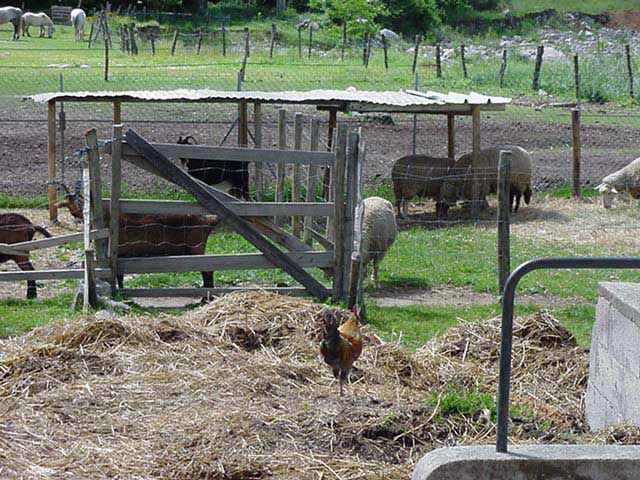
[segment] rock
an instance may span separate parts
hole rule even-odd
[[[389,29],[384,28],[379,31],[379,36],[384,37],[389,40],[395,40],[401,38],[398,34],[393,31]]]

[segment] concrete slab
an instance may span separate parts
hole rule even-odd
[[[494,446],[479,446],[444,448],[435,450],[424,456],[414,469],[412,480],[576,480],[636,480],[640,478],[640,446],[596,445],[532,445],[511,447],[508,453],[497,453]]]

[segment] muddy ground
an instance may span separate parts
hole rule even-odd
[[[506,143],[522,146],[531,152],[534,159],[534,185],[539,190],[555,186],[571,179],[571,128],[566,115],[557,121],[548,121],[540,115],[513,120],[500,113],[483,115],[482,140],[483,147]],[[32,196],[41,195],[46,191],[47,173],[47,129],[42,109],[34,108],[23,111],[24,103],[17,112],[10,106],[0,106],[0,119],[12,119],[0,124],[0,192],[9,195]],[[584,125],[582,131],[582,183],[593,185],[606,175],[625,165],[638,156],[640,149],[640,129],[627,127],[622,117],[618,125]],[[361,127],[367,152],[364,173],[366,182],[370,184],[380,182],[388,178],[394,160],[411,152],[412,140],[412,121],[410,117],[397,115],[393,117],[394,125],[385,125],[358,117],[348,117],[354,127]],[[217,123],[141,123],[125,120],[126,126],[133,128],[148,139],[154,141],[173,142],[181,135],[193,135],[202,143],[220,144],[236,114],[228,110],[206,114],[206,120]],[[65,151],[68,158],[65,165],[65,182],[72,185],[78,177],[78,161],[72,153],[84,145],[84,131],[90,127],[97,127],[99,138],[108,138],[110,131],[109,122],[97,122],[93,117],[100,119],[108,118],[108,112],[94,113],[92,105],[87,104],[78,107],[67,116],[70,120],[86,118],[80,121],[69,121],[65,133]],[[438,156],[446,156],[446,119],[442,116],[423,116],[419,118],[417,133],[417,152]],[[163,182],[131,166],[125,165],[123,174],[128,192],[155,192]],[[151,106],[142,111],[132,113],[129,118],[157,118],[157,122],[169,119],[193,118],[203,115],[203,110],[194,113],[174,106]],[[471,132],[469,118],[458,117],[456,125],[456,153],[468,152],[471,147]],[[276,147],[275,109],[267,109],[263,132],[263,145],[267,148]],[[238,134],[233,130],[225,145],[234,145]],[[308,145],[308,127],[305,132],[303,143]],[[289,126],[289,141],[293,140],[293,128]],[[326,123],[323,127],[322,138],[326,139]],[[30,119],[16,123],[17,118]]]

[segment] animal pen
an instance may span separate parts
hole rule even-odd
[[[116,278],[122,274],[279,268],[295,279],[302,287],[272,287],[268,289],[288,294],[306,292],[318,298],[350,299],[353,303],[360,281],[357,206],[361,199],[361,173],[365,157],[363,143],[358,132],[350,132],[346,123],[338,123],[338,112],[438,114],[447,115],[448,156],[453,159],[455,152],[455,115],[467,115],[473,118],[473,155],[479,155],[481,111],[503,111],[509,99],[472,93],[468,95],[418,91],[382,92],[320,90],[304,92],[234,92],[203,90],[178,90],[174,91],[65,92],[34,95],[31,99],[48,105],[48,196],[50,221],[57,221],[58,187],[56,169],[57,104],[61,102],[104,102],[113,104],[113,137],[102,146],[104,153],[110,154],[112,167],[111,195],[109,199],[101,199],[100,156],[95,130],[87,134],[87,161],[84,166],[84,210],[84,233],[0,247],[12,252],[44,248],[84,239],[86,268],[27,272],[0,272],[0,281],[41,280],[72,278],[86,278],[85,300],[94,303],[93,276],[109,280],[115,293],[128,297],[185,296],[204,297],[252,287],[202,288],[116,288]],[[118,258],[119,217],[126,214],[215,215],[261,252],[248,254],[171,256],[132,258]],[[238,148],[148,142],[131,129],[123,135],[122,105],[132,102],[237,104]],[[319,119],[314,119],[311,134],[311,150],[304,151],[297,137],[294,150],[287,150],[284,109],[280,113],[278,150],[262,149],[262,108],[263,104],[290,105],[310,105],[328,113],[328,151],[319,151]],[[199,181],[173,163],[184,158],[204,160],[252,163],[256,201],[243,201]],[[182,188],[195,198],[197,202],[121,199],[121,160],[131,163]],[[276,164],[275,202],[264,202],[264,169],[267,164]],[[321,202],[315,201],[316,180],[321,167],[325,170],[325,183],[331,185],[331,193]],[[321,268],[333,280],[330,287],[324,286],[306,269]],[[290,203],[284,201],[287,166],[291,166],[293,191]],[[313,218],[328,217],[325,232],[319,231]],[[303,185],[302,168],[307,166],[306,199],[302,198]],[[110,211],[110,225],[103,224],[103,207]],[[248,106],[253,105],[253,133],[251,133]],[[291,230],[283,228],[283,217],[291,217]],[[95,240],[95,262],[90,243]],[[256,148],[248,148],[250,136]],[[314,250],[314,242],[323,249]]]

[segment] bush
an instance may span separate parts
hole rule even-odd
[[[247,3],[242,0],[222,0],[221,2],[213,5],[209,4],[209,10],[214,17],[230,17],[231,20],[241,20],[255,17],[258,13],[258,8],[253,2]]]
[[[350,34],[355,35],[360,35],[366,31],[375,32],[378,28],[376,18],[386,14],[387,10],[380,0],[309,0],[310,7],[324,12],[333,22],[339,24],[346,22]]]
[[[385,26],[389,26],[393,29],[407,34],[427,31],[435,26],[440,24],[440,15],[436,4],[436,0],[383,0],[386,8],[386,13],[381,15],[381,19]]]
[[[446,24],[455,25],[460,22],[468,19],[472,17],[474,13],[474,9],[470,4],[468,0],[440,0],[437,2],[442,13],[443,20]]]

